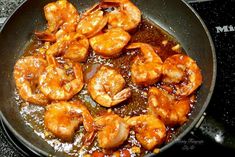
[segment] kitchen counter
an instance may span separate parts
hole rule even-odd
[[[6,18],[14,11],[17,7],[18,6],[23,2],[25,1],[23,0],[0,0],[0,27],[1,27]]]

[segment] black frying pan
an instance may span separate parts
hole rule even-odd
[[[197,61],[197,63],[202,70],[203,80],[203,84],[198,92],[198,98],[188,122],[179,128],[178,132],[173,136],[172,140],[161,148],[161,151],[165,150],[174,144],[178,140],[187,134],[196,124],[206,109],[211,97],[214,87],[216,75],[216,60],[214,47],[208,31],[201,19],[189,5],[183,1],[157,0],[132,0],[140,9],[145,17],[153,21],[175,37],[182,45],[188,54],[190,56]],[[15,11],[2,28],[0,36],[0,87],[0,94],[1,116],[4,122],[18,139],[25,145],[33,151],[41,155],[52,155],[63,156],[63,154],[56,152],[42,139],[32,132],[34,131],[25,124],[20,114],[14,98],[15,87],[13,79],[13,68],[15,63],[23,53],[25,46],[33,34],[34,30],[42,30],[45,26],[45,21],[43,13],[43,7],[51,0],[28,0]],[[72,3],[81,11],[93,5],[98,0],[71,0]]]

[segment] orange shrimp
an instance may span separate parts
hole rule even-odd
[[[131,96],[131,89],[129,88],[122,89],[125,87],[125,81],[121,74],[119,74],[116,70],[106,66],[102,66],[91,79],[88,84],[88,90],[91,96],[96,102],[105,107],[111,107],[116,105],[122,102]]]
[[[98,33],[106,26],[107,22],[107,18],[108,17],[104,16],[104,13],[99,6],[99,4],[96,4],[90,9],[86,11],[83,15],[83,16],[79,22],[76,29],[79,33],[84,35],[88,38],[90,38],[94,36]]]
[[[136,56],[134,59],[133,63],[131,66],[131,77],[133,82],[138,85],[147,86],[156,83],[159,79],[161,75],[162,63],[162,61],[160,57],[156,54],[154,50],[149,44],[141,43],[132,43],[126,48],[129,49],[139,49],[141,50],[141,54]]]
[[[122,118],[115,114],[108,114],[106,115],[105,115],[95,118],[95,124],[99,131],[98,132],[97,139],[100,147],[108,149],[117,147],[121,145],[128,137],[129,133],[129,127],[125,121]]]
[[[200,69],[194,60],[192,59],[188,56],[181,54],[176,54],[166,59],[164,62],[162,70],[163,78],[163,82],[177,84],[175,85],[176,89],[175,95],[176,94],[182,96],[187,96],[191,94],[193,92],[201,85],[202,81],[202,75]]]
[[[139,9],[129,0],[104,0],[101,2],[109,4],[107,5],[109,6],[113,6],[115,9],[107,14],[108,18],[108,22],[112,28],[120,27],[127,31],[131,30],[137,27],[141,20],[141,13]]]
[[[70,3],[66,0],[57,0],[59,1],[49,3],[45,6],[44,7],[44,11],[45,17],[48,23],[47,24],[47,28],[45,31],[41,32],[37,32],[35,33],[39,38],[39,39],[47,41],[54,41],[57,39],[70,32],[74,32],[76,31],[76,27],[79,20],[79,14],[76,8]]]
[[[94,131],[93,123],[93,119],[86,107],[82,105],[83,104],[79,101],[71,102],[60,101],[62,102],[53,103],[49,105],[46,107],[46,111],[44,117],[44,121],[45,127],[57,137],[65,141],[72,141],[73,138],[75,134],[75,132],[79,127],[79,125],[83,124],[85,129],[87,133],[90,133]]]
[[[190,105],[192,102],[189,97],[184,97],[180,99],[176,99],[176,97],[175,96],[170,94],[166,91],[164,89],[160,89],[156,87],[152,87],[149,89],[148,96],[148,103],[150,112],[151,112],[164,121],[165,124],[171,126],[181,125],[186,122],[188,118],[187,119],[188,114],[190,111]]]
[[[39,84],[41,92],[45,95],[52,100],[68,100],[71,98],[80,91],[83,87],[84,83],[83,78],[83,74],[81,65],[78,63],[73,62],[66,60],[64,64],[62,66],[57,63],[53,57],[49,56],[48,55],[50,65],[46,68],[45,72],[39,77]]]
[[[42,57],[36,56],[29,56],[19,59],[16,63],[14,69],[14,77],[16,84],[16,86],[19,92],[19,94],[24,100],[34,104],[42,105],[46,105],[48,102],[48,100],[46,96],[38,90],[38,86],[39,80],[40,75],[44,72],[47,66],[47,62]]]
[[[88,55],[89,42],[87,38],[81,34],[72,32],[73,33],[69,33],[60,38],[60,40],[59,40],[48,48],[46,52],[47,55],[59,56],[60,55],[64,57],[65,58],[70,59],[74,61],[83,62],[85,61]]]
[[[115,28],[111,29],[108,29],[106,33],[103,33],[98,35],[94,37],[89,39],[90,44],[93,49],[95,52],[96,53],[106,58],[110,58],[117,57],[119,54],[120,56],[121,51],[128,43],[131,38],[131,36],[127,32],[120,28]]]
[[[134,117],[127,119],[127,123],[131,128],[135,128],[134,129],[136,136],[137,139],[145,149],[150,150],[154,149],[155,147],[161,145],[164,140],[166,136],[166,128],[163,122],[154,116],[154,115],[149,114],[147,115],[142,115]]]

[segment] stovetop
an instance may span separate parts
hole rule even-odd
[[[222,1],[210,0],[187,0],[193,8],[197,11],[204,21],[210,32],[215,46],[217,58],[217,80],[214,93],[210,103],[206,111],[207,115],[211,117],[216,121],[222,124],[224,129],[228,132],[234,135],[235,133],[235,61],[235,17],[234,12],[235,0],[226,0]],[[216,139],[204,138],[192,132],[186,136],[165,152],[159,155],[162,156],[166,156],[179,155],[184,156],[193,154],[194,155],[202,155],[202,152],[217,153],[217,155],[230,156],[235,153],[235,149],[232,149],[220,144],[215,143]],[[27,156],[27,150],[23,148],[20,144],[16,142],[16,139],[11,140],[4,130],[5,130],[4,126],[0,125],[0,157],[14,157]],[[15,8],[21,4],[25,0],[0,0],[0,28],[5,20]],[[203,125],[207,126],[206,121]]]

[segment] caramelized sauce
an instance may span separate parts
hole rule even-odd
[[[87,84],[89,80],[95,73],[101,65],[105,65],[110,66],[118,70],[122,75],[126,81],[126,85],[132,89],[132,94],[131,98],[120,104],[116,106],[111,108],[114,112],[122,117],[127,116],[135,116],[147,113],[147,88],[143,88],[135,86],[131,81],[130,67],[132,59],[139,53],[138,50],[123,50],[123,54],[118,57],[113,59],[105,59],[97,55],[89,48],[90,55],[89,55],[86,63],[83,63],[84,73],[85,85],[82,91],[71,99],[74,100],[79,99],[83,102],[94,117],[101,114],[107,110],[107,108],[102,107],[93,100],[88,93],[87,88]],[[57,139],[52,136],[45,131],[43,121],[44,107],[34,105],[30,105],[23,101],[17,96],[17,100],[20,108],[20,112],[25,121],[29,126],[33,128],[35,133],[37,134],[50,144],[56,151],[60,151],[64,152],[68,155],[73,156],[82,156],[86,153],[91,153],[95,151],[102,151],[97,145],[96,141],[87,149],[81,149],[81,140],[83,136],[83,127],[80,127],[81,129],[77,131],[74,141],[71,143],[64,143]],[[171,36],[157,26],[143,18],[141,23],[138,27],[136,31],[131,34],[132,38],[130,42],[142,42],[150,44],[153,46],[157,54],[161,57],[163,61],[168,57],[174,54],[179,53],[183,53],[183,50],[179,49],[175,51],[171,48],[178,44]],[[130,150],[131,153],[131,147],[135,146],[142,147],[139,143],[135,138],[133,131],[131,131],[130,135],[127,141],[120,147],[118,149]],[[25,51],[24,56],[31,55],[36,52],[44,44],[36,39],[32,39],[31,44],[27,47]],[[141,156],[148,152],[141,147]],[[106,154],[112,154],[114,150],[106,150]]]

